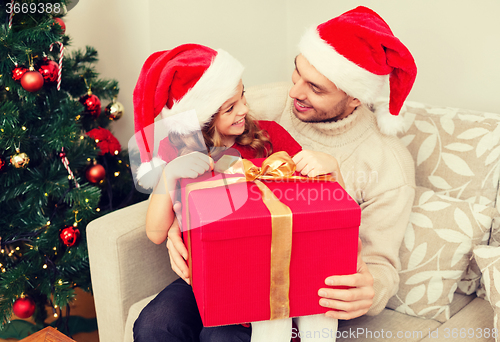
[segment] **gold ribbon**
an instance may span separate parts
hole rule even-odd
[[[281,151],[273,154],[262,162],[262,167],[257,167],[249,160],[231,157],[233,161],[224,160],[225,155],[217,163],[215,168],[217,171],[217,165],[225,164],[229,166],[220,172],[227,174],[244,174],[245,177],[224,178],[219,180],[191,183],[186,186],[186,200],[191,191],[212,188],[250,181],[254,182],[260,190],[263,202],[271,214],[272,233],[271,250],[271,273],[270,298],[271,320],[287,318],[290,314],[289,296],[290,278],[290,267],[292,240],[292,229],[293,225],[291,209],[277,198],[274,194],[261,180],[285,180],[328,181],[336,181],[331,175],[324,175],[312,178],[300,176],[293,176],[296,166],[292,159],[287,152]],[[191,284],[193,284],[192,272],[191,241],[188,201],[186,201],[186,226],[188,238],[189,265]]]
[[[280,151],[273,154],[264,160],[261,167],[257,167],[249,160],[239,158],[225,155],[216,163],[215,170],[216,171],[227,174],[244,174],[247,181],[252,181],[256,179],[277,181],[282,180],[303,180],[307,182],[337,182],[336,178],[330,174],[319,175],[315,177],[295,176],[293,175],[296,169],[296,165],[286,151]],[[218,163],[224,165],[224,168],[218,167]]]

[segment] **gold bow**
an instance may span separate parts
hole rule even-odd
[[[304,180],[309,182],[314,181],[326,181],[337,182],[336,178],[329,174],[320,175],[315,177],[294,176],[296,165],[293,160],[286,151],[280,151],[271,155],[262,162],[261,167],[255,166],[251,161],[237,157],[225,155],[215,164],[215,171],[227,174],[244,174],[247,181],[254,181],[255,179],[268,180]]]

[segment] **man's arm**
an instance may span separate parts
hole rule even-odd
[[[366,314],[372,305],[375,293],[373,285],[374,280],[369,271],[367,266],[360,256],[362,248],[362,243],[359,239],[358,248],[358,256],[357,273],[353,275],[339,276],[335,276],[329,277],[325,280],[325,284],[329,286],[348,286],[352,288],[348,289],[341,289],[323,288],[318,291],[318,295],[321,297],[320,301],[320,305],[327,308],[335,309],[335,311],[329,311],[325,314],[330,317],[344,320],[358,317]]]
[[[399,251],[409,219],[415,191],[411,185],[406,185],[399,188],[388,191],[361,204],[362,214],[360,232],[360,236],[363,246],[358,255],[358,271],[355,275],[336,276],[328,277],[325,281],[325,285],[350,286],[350,289],[339,289],[323,288],[319,290],[320,304],[325,307],[342,311],[328,311],[328,316],[343,319],[350,319],[358,317],[364,314],[375,315],[382,311],[391,297],[397,292],[399,283],[398,271],[400,267],[399,260]]]

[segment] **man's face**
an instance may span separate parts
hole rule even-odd
[[[310,64],[305,57],[300,54],[296,57],[295,62],[296,67],[292,75],[292,80],[294,84],[289,93],[289,96],[294,99],[293,112],[298,119],[305,122],[330,122],[340,120],[348,116],[361,103],[358,99],[350,97],[344,92],[338,89],[333,82],[317,71],[315,67]]]

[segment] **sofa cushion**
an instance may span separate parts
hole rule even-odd
[[[468,200],[472,203],[493,206],[497,195],[499,179],[499,175],[496,171],[500,156],[500,114],[484,113],[454,108],[430,106],[417,102],[408,101],[404,112],[405,130],[400,136],[401,140],[407,147],[414,158],[416,165],[416,185],[425,187],[449,196]]]
[[[403,341],[408,342],[415,341],[420,341],[427,336],[430,332],[440,328],[441,324],[434,320],[412,317],[386,308],[379,314],[375,316],[369,316],[365,315],[351,320],[339,320],[339,324],[336,342],[346,342],[350,341],[355,342],[382,341]],[[455,317],[454,314],[466,308],[476,298],[473,295],[467,296],[456,293],[450,309],[452,318],[446,323],[454,321]]]
[[[434,320],[428,320],[410,316],[388,309],[384,309],[381,313],[375,316],[369,316],[365,315],[351,320],[339,320],[336,342],[358,342],[381,341],[388,341],[392,340],[397,341],[416,342],[427,336],[428,332],[437,329],[441,324]]]
[[[472,341],[491,342],[495,341],[494,335],[498,335],[492,330],[493,322],[493,311],[486,300],[479,298],[475,298],[466,306],[449,320],[436,329],[430,331],[427,337],[419,342],[452,341]]]
[[[133,342],[134,338],[133,337],[133,330],[134,324],[141,312],[146,306],[150,302],[158,295],[156,294],[148,297],[134,304],[130,307],[125,325],[124,342]]]
[[[479,246],[474,249],[473,254],[482,273],[486,295],[486,297],[494,311],[494,327],[498,330],[500,327],[499,321],[500,307],[500,247],[494,246]]]
[[[417,186],[416,193],[409,224],[400,251],[401,268],[399,290],[395,296],[391,298],[387,306],[398,311],[414,316],[434,319],[443,322],[450,318],[450,304],[459,282],[468,266],[473,247],[483,241],[487,241],[492,218],[498,211],[493,208],[478,204],[474,204],[437,193],[430,189]]]

